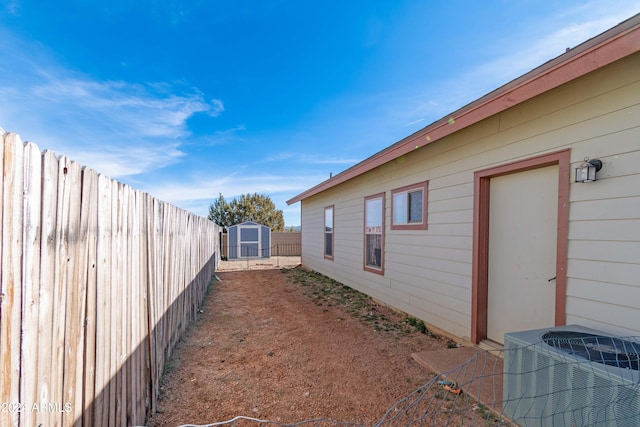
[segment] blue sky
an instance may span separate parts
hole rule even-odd
[[[205,217],[211,202],[221,193],[228,199],[254,192],[268,195],[284,213],[286,225],[300,225],[300,205],[286,206],[286,200],[339,172],[593,36],[640,12],[640,0],[564,1],[492,0],[479,1],[375,0],[191,0],[121,0],[45,2],[30,0],[0,0],[0,127],[102,173]]]

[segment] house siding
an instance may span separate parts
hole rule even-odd
[[[474,172],[479,170],[570,148],[571,172],[569,214],[566,323],[576,323],[613,333],[640,335],[640,250],[640,80],[640,53],[628,57],[463,129],[329,189],[302,200],[302,257],[305,265],[372,296],[453,335],[466,339],[471,335],[471,314]],[[363,246],[364,197],[385,192],[385,272],[383,276],[363,271]],[[428,230],[391,230],[391,190],[428,180]],[[605,163],[595,183],[583,184],[573,182],[573,170],[586,156],[601,159]],[[323,214],[326,205],[334,205],[334,256],[333,261],[323,260]]]

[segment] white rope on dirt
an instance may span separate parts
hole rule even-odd
[[[186,424],[177,427],[212,427],[222,425],[230,424],[234,423],[239,420],[244,420],[251,421],[262,424],[265,423],[273,423],[268,420],[263,420],[255,418],[242,416],[237,416],[229,420],[202,425]]]
[[[273,425],[285,427],[291,427],[309,424],[314,425],[320,425],[325,424],[346,426],[355,427],[367,427],[359,424],[348,422],[338,422],[323,418],[314,419],[301,421],[297,423],[290,423],[288,424],[269,420],[265,420],[243,416],[237,416],[229,420],[202,425],[190,424],[185,424],[177,427],[214,427],[223,425],[234,426],[239,421],[252,421],[262,426],[267,425]]]

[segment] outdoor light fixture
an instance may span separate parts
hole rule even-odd
[[[575,169],[575,182],[591,182],[596,180],[596,172],[602,168],[602,162],[597,159],[588,160],[590,159],[586,156],[584,160],[580,166]]]

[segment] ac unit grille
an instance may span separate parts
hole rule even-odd
[[[560,349],[566,353],[571,354],[587,359],[587,360],[627,369],[640,370],[640,345],[630,341],[619,338],[606,336],[601,336],[573,331],[552,331],[543,334],[542,341],[551,346]]]
[[[541,338],[550,329],[511,333],[505,335],[504,362],[504,398],[503,409],[505,414],[525,427],[536,426],[594,426],[617,427],[640,426],[640,371],[622,368],[592,361],[575,354],[568,354],[561,349],[544,343]],[[604,333],[573,325],[553,329],[553,331],[568,331],[593,334],[602,337]]]

